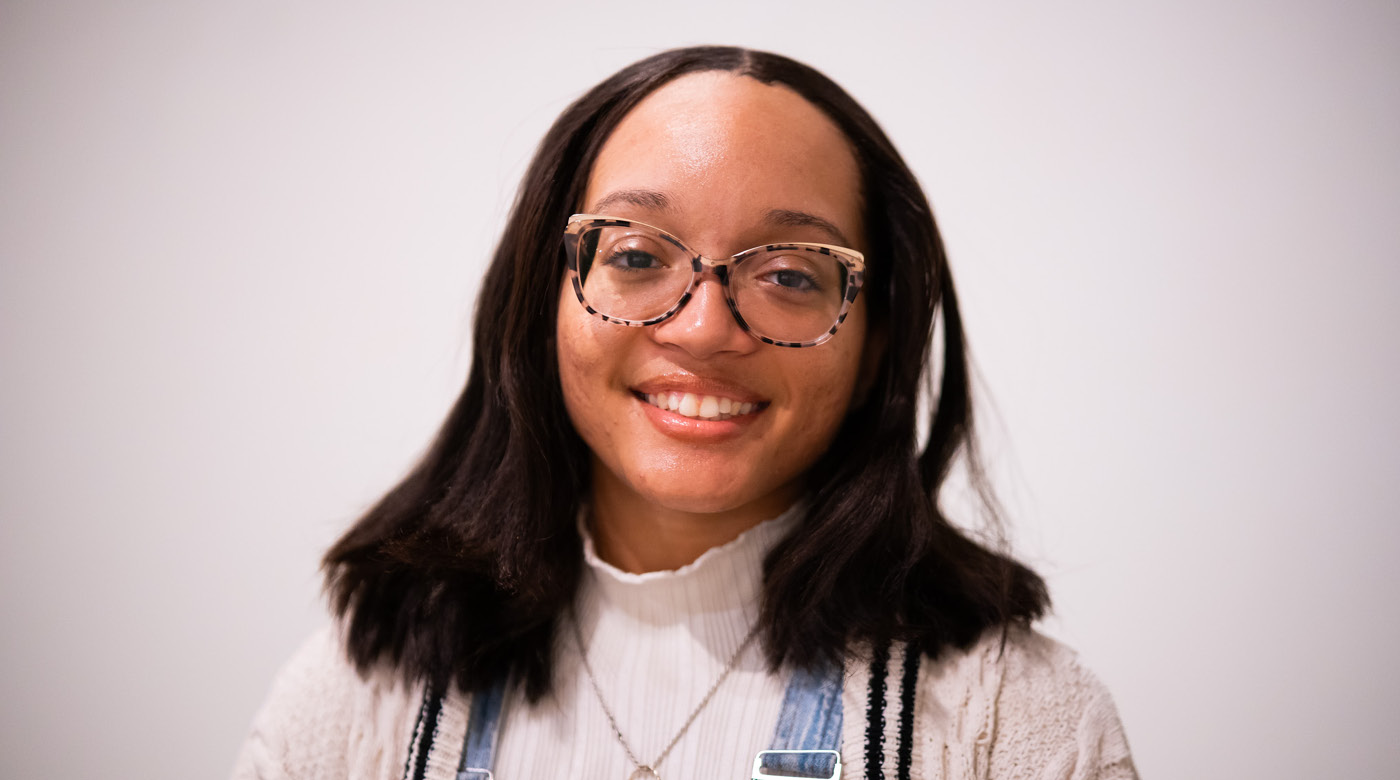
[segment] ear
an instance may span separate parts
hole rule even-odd
[[[857,409],[864,405],[875,382],[887,348],[888,332],[885,323],[868,327],[862,353],[854,392],[850,409]]]

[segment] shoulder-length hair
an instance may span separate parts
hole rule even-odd
[[[697,47],[667,51],[637,62],[602,82],[567,108],[544,137],[526,175],[476,302],[471,370],[464,390],[424,459],[328,551],[323,562],[332,606],[345,623],[348,653],[361,670],[386,657],[409,677],[476,691],[509,672],[520,676],[532,701],[550,690],[553,640],[581,582],[582,552],[575,521],[590,484],[588,451],[570,423],[561,395],[554,339],[564,265],[561,238],[568,216],[580,209],[589,173],[602,145],[626,113],[659,87],[689,72],[724,71],[787,87],[826,113],[844,133],[859,164],[868,247],[867,303],[872,331],[884,334],[884,352],[866,400],[849,413],[827,454],[809,471],[808,515],[765,559],[761,620],[767,659],[774,668],[840,658],[857,643],[911,642],[930,656],[969,645],[988,629],[1033,621],[1049,606],[1044,582],[1031,569],[965,536],[943,516],[938,501],[940,488],[960,450],[978,473],[970,437],[969,376],[961,321],[943,246],[929,205],[915,178],[875,121],[839,86],[814,69],[779,55],[728,47]],[[922,379],[928,371],[936,311],[943,317],[942,368],[925,446],[919,451],[916,419]]]

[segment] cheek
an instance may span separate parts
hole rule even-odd
[[[569,416],[575,427],[582,432],[580,421],[588,419],[585,408],[591,395],[587,386],[589,379],[597,376],[596,350],[593,346],[593,341],[567,308],[561,306],[556,333],[556,348],[561,390]]]
[[[563,398],[569,418],[577,429],[581,405],[588,396],[581,382],[588,374],[587,363],[564,338],[558,340],[558,360],[560,384]]]
[[[805,363],[791,374],[797,380],[793,383],[801,401],[793,406],[797,413],[797,424],[805,441],[804,449],[824,449],[842,424],[852,405],[857,385],[861,351],[857,349],[835,350],[824,360]]]
[[[858,303],[829,345],[833,348],[817,370],[820,376],[813,381],[823,383],[827,391],[840,407],[838,415],[844,417],[857,388],[861,382],[863,356],[868,348],[866,322],[863,306]]]
[[[595,452],[603,444],[617,416],[609,413],[604,407],[613,397],[610,384],[617,373],[613,357],[622,353],[618,339],[626,336],[624,329],[602,323],[583,311],[570,291],[566,291],[568,298],[562,298],[556,331],[556,352],[561,390],[567,413],[577,432]]]
[[[814,437],[829,439],[840,425],[850,409],[854,388],[844,364],[824,366],[821,374],[804,383],[808,397],[806,403],[801,405],[806,424]]]
[[[864,318],[849,318],[838,336],[843,337],[840,345],[831,344],[835,349],[829,354],[828,359],[808,367],[803,385],[809,395],[807,406],[810,425],[819,431],[824,443],[828,443],[842,423],[854,404],[861,381],[862,359],[865,339]]]

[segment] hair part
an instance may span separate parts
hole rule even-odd
[[[860,642],[909,641],[931,656],[968,646],[987,630],[1028,623],[1044,614],[1049,602],[1043,579],[1007,555],[974,542],[949,522],[939,508],[938,495],[956,457],[965,456],[974,484],[985,487],[972,445],[972,411],[965,339],[944,250],[929,204],[911,171],[872,118],[836,84],[814,69],[778,55],[729,47],[696,47],[662,52],[625,68],[590,90],[564,111],[543,139],[522,184],[478,297],[473,334],[473,359],[465,388],[423,460],[328,551],[323,562],[332,609],[345,621],[348,655],[362,671],[386,658],[410,678],[477,691],[513,672],[534,701],[551,690],[554,638],[579,586],[583,563],[575,520],[589,489],[590,454],[569,420],[560,389],[554,335],[563,276],[561,234],[568,217],[581,207],[589,173],[603,144],[624,116],[654,90],[689,72],[723,71],[792,89],[830,117],[847,137],[860,169],[869,266],[865,291],[872,332],[880,332],[885,348],[865,401],[849,413],[830,448],[809,472],[809,512],[798,528],[767,555],[761,619],[766,656],[773,667],[839,658]],[[916,419],[921,380],[928,370],[936,313],[942,310],[944,362],[925,448],[918,452]]]

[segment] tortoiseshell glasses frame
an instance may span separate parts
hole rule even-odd
[[[685,306],[706,273],[713,273],[721,284],[731,314],[742,329],[761,342],[781,347],[800,348],[822,345],[833,336],[847,316],[863,285],[865,266],[864,254],[852,249],[820,243],[790,242],[770,244],[754,247],[722,259],[704,257],[664,230],[639,221],[592,214],[575,214],[568,220],[563,239],[570,280],[578,301],[590,313],[607,322],[630,327],[643,327],[658,324],[674,316]],[[690,264],[691,274],[688,282],[671,304],[662,311],[642,319],[630,319],[598,310],[585,295],[584,274],[580,274],[580,242],[584,234],[605,228],[632,228],[646,232],[683,253]],[[834,259],[843,270],[839,306],[834,312],[829,327],[812,338],[804,340],[777,339],[750,324],[741,313],[732,283],[732,271],[748,259],[777,252],[811,253]],[[777,274],[788,269],[777,269]]]

